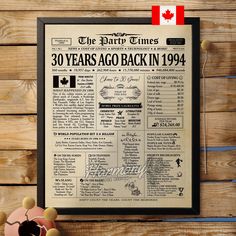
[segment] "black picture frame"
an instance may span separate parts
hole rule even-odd
[[[192,104],[192,208],[78,208],[57,208],[59,214],[82,214],[87,215],[94,214],[111,214],[115,215],[126,214],[136,214],[143,215],[150,214],[154,215],[167,214],[200,214],[200,71],[199,53],[200,35],[200,18],[192,18],[186,17],[184,23],[192,25]],[[37,137],[38,160],[37,195],[37,201],[39,206],[43,208],[45,207],[45,132],[45,55],[45,25],[50,24],[50,25],[57,24],[151,24],[152,20],[151,18],[37,18],[37,25],[38,29],[37,36],[37,97],[37,103],[38,119],[37,130],[38,128]]]

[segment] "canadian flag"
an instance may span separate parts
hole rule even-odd
[[[184,23],[184,6],[152,6],[152,24],[155,25],[183,25]]]

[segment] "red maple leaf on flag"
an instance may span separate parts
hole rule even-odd
[[[165,20],[171,20],[174,15],[174,13],[171,13],[169,9],[168,8],[165,12],[165,13],[162,14],[162,18],[163,16]]]

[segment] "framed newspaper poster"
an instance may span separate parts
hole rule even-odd
[[[43,207],[55,207],[62,214],[199,214],[199,119],[200,115],[199,102],[199,18],[185,18],[185,25],[157,26],[151,24],[151,18],[38,18],[38,204]]]

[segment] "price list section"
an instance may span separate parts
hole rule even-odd
[[[147,100],[148,110],[147,108],[148,115],[183,115],[184,111],[184,83],[182,75],[170,75],[166,76],[148,75],[146,79],[147,79]]]

